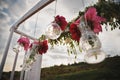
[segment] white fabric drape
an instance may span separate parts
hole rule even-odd
[[[25,70],[24,80],[40,80],[41,70],[42,57],[43,56],[39,54],[36,60],[32,65],[31,69],[26,71]]]

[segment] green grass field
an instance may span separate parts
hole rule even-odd
[[[62,65],[60,66],[50,67],[52,68],[46,68],[42,69],[42,74],[41,78],[43,78],[40,80],[120,80],[120,57],[116,56],[117,57],[108,58],[104,61],[102,63],[91,65],[84,63],[75,64],[67,66]]]
[[[91,64],[81,63],[75,63],[71,65],[67,65],[55,66],[47,68],[42,68],[41,76],[41,80],[120,80],[120,56],[116,56],[114,57],[106,58],[104,61],[98,64],[90,65]],[[12,72],[7,72],[5,73],[4,71],[2,78],[2,80],[9,80],[10,76],[10,73]],[[19,80],[20,74],[20,72],[15,72],[15,76],[14,80]]]

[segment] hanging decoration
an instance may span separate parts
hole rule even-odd
[[[62,31],[64,31],[66,29],[67,23],[66,19],[62,16],[57,15],[55,18],[55,19],[52,23],[51,22],[49,26],[48,24],[48,27],[45,33],[47,38],[52,39],[56,39],[61,35]]]
[[[95,33],[91,30],[90,26],[88,26],[85,22],[84,17],[81,17],[81,21],[79,25],[78,26],[79,30],[80,28],[81,34],[81,38],[79,42],[80,43],[80,47],[81,47],[83,51],[88,51],[92,49],[96,49],[101,48],[101,43],[99,39]]]
[[[77,46],[81,49],[82,49],[83,52],[86,53],[84,59],[85,57],[85,61],[90,64],[93,64],[98,63],[104,60],[106,56],[106,55],[101,49],[101,43],[99,39],[96,34],[100,34],[98,33],[103,31],[102,30],[101,23],[106,21],[106,19],[97,15],[97,13],[96,8],[92,7],[88,8],[84,14],[78,17],[69,24],[68,27],[69,29],[67,33],[69,33],[68,35],[70,36],[66,38],[63,33],[63,35],[60,35],[63,37],[59,37],[56,41],[54,40],[56,43],[60,43],[58,41],[62,42],[65,41],[69,39],[68,38],[74,39],[69,42],[71,43],[63,43],[66,44],[70,44],[70,47],[72,47],[73,51],[71,52],[74,52],[76,54],[75,48],[76,49],[74,44],[76,41],[79,45]],[[71,50],[71,48],[67,50],[69,51],[68,52],[72,51]],[[64,40],[61,38],[65,37],[64,38]],[[61,39],[63,40],[63,41],[61,41]]]
[[[40,42],[42,41],[37,41],[33,42],[30,46],[30,51],[34,45],[36,45],[36,49],[38,49],[35,51],[39,51],[37,53],[41,54],[41,55],[47,52],[48,48],[48,44],[47,40],[43,40],[45,41]]]
[[[30,48],[26,55],[25,56],[23,67],[24,70],[28,70],[31,69],[32,64],[36,61],[38,55],[41,55],[47,52],[48,48],[48,44],[47,40],[43,40],[45,41],[33,41],[35,42],[31,43]]]
[[[101,49],[101,43],[99,39],[95,33],[93,29],[93,32],[91,28],[87,23],[87,21],[86,23],[84,17],[81,17],[80,21],[81,19],[81,21],[79,25],[78,26],[80,30],[82,35],[79,44],[80,42],[80,47],[81,47],[84,53],[86,53],[85,56],[85,61],[90,64],[93,64],[98,63],[104,60],[106,55],[105,54]]]
[[[19,45],[23,46],[25,51],[27,51],[29,47],[30,42],[28,38],[24,37],[22,37],[17,41],[19,44]]]
[[[48,24],[48,27],[45,33],[46,37],[50,39],[57,39],[61,34],[61,29],[59,25],[57,23],[53,22],[52,23],[51,22],[49,26]]]
[[[55,21],[60,27],[63,32],[66,28],[68,23],[67,22],[65,18],[65,17],[58,15],[55,17],[54,23]]]
[[[65,17],[58,15],[55,17],[53,22],[51,22],[47,29],[44,36],[44,33],[39,39],[37,42],[33,42],[29,49],[29,53],[26,58],[26,66],[28,66],[28,67],[35,61],[36,57],[36,55],[41,54],[41,55],[46,53],[48,48],[48,43],[50,43],[54,48],[54,45],[66,45],[70,47],[67,49],[68,53],[72,53],[76,54],[77,53],[76,48],[79,48],[79,50],[85,53],[85,57],[84,57],[86,62],[91,64],[98,63],[104,60],[106,56],[106,54],[101,49],[101,43],[97,35],[98,34],[101,32],[102,32],[102,28],[101,24],[103,24],[103,23],[107,25],[108,24],[112,26],[111,29],[112,30],[118,27],[120,27],[120,17],[118,11],[116,12],[114,9],[109,11],[105,8],[111,9],[110,5],[114,7],[118,8],[118,10],[120,10],[118,6],[120,6],[120,4],[116,4],[109,2],[104,1],[106,0],[100,0],[99,2],[91,7],[87,7],[85,12],[79,12],[79,15],[74,19],[70,21],[72,22],[67,22],[65,18]],[[28,50],[28,44],[29,42],[26,40],[22,42],[22,40],[18,40],[18,42],[22,43],[23,46],[26,51]],[[116,13],[116,17],[115,15]],[[25,44],[26,42],[27,44]],[[48,40],[45,40],[46,39]],[[41,41],[42,40],[44,41]]]
[[[27,51],[29,47],[30,42],[28,38],[24,37],[20,37],[17,42],[17,45],[14,46],[13,49],[14,52],[18,53],[22,48],[23,47],[25,51]]]

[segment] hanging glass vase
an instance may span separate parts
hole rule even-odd
[[[87,31],[83,33],[82,32],[82,36],[80,40],[80,45],[84,52],[85,51],[92,50],[93,49],[97,49],[101,48],[101,43],[98,37],[90,30],[89,32],[89,30]]]
[[[99,39],[96,35],[85,22],[83,17],[82,17],[79,25],[78,26],[80,30],[82,35],[79,43],[80,43],[80,48],[81,46],[82,50],[86,52],[86,51],[94,49],[98,49],[101,48],[101,43]]]
[[[101,46],[101,43],[99,39],[95,33],[93,32],[89,26],[89,24],[88,26],[84,19],[85,18],[81,17],[80,24],[78,26],[80,30],[82,35],[79,44],[80,42],[80,46],[85,53],[86,53],[85,56],[85,61],[88,63],[98,63],[104,60],[105,58],[105,53],[100,50]]]
[[[14,46],[13,47],[13,51],[16,53],[18,53],[23,50],[23,45],[19,43],[18,43]]]
[[[30,70],[33,63],[36,61],[38,53],[38,45],[36,44],[32,44],[31,50],[30,48],[29,50],[25,55],[25,57],[23,65],[23,69],[26,70]]]
[[[47,29],[45,33],[48,38],[52,39],[56,39],[60,36],[62,31],[60,27],[56,22],[53,22],[49,24]]]

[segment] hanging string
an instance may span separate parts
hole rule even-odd
[[[22,27],[21,30],[22,32],[24,30],[25,24],[25,20],[22,25],[23,26],[19,26]],[[23,37],[20,33],[19,35],[19,39],[20,38]],[[15,38],[16,41],[18,39],[17,35]]]
[[[34,35],[35,36],[36,35],[36,31],[38,18],[39,12],[36,16],[35,26]]]
[[[83,8],[85,8],[84,0],[82,0]]]
[[[55,0],[55,6],[54,17],[56,16],[57,8],[57,0]]]
[[[25,26],[25,22],[24,20],[23,25],[21,29],[23,31]],[[22,35],[19,36],[22,37]]]
[[[85,10],[85,4],[84,1],[86,0],[82,0],[83,7]],[[87,25],[86,15],[84,15],[85,19],[84,17],[85,23]]]
[[[24,21],[23,24],[23,26],[21,30],[23,30],[25,26],[26,21]]]

